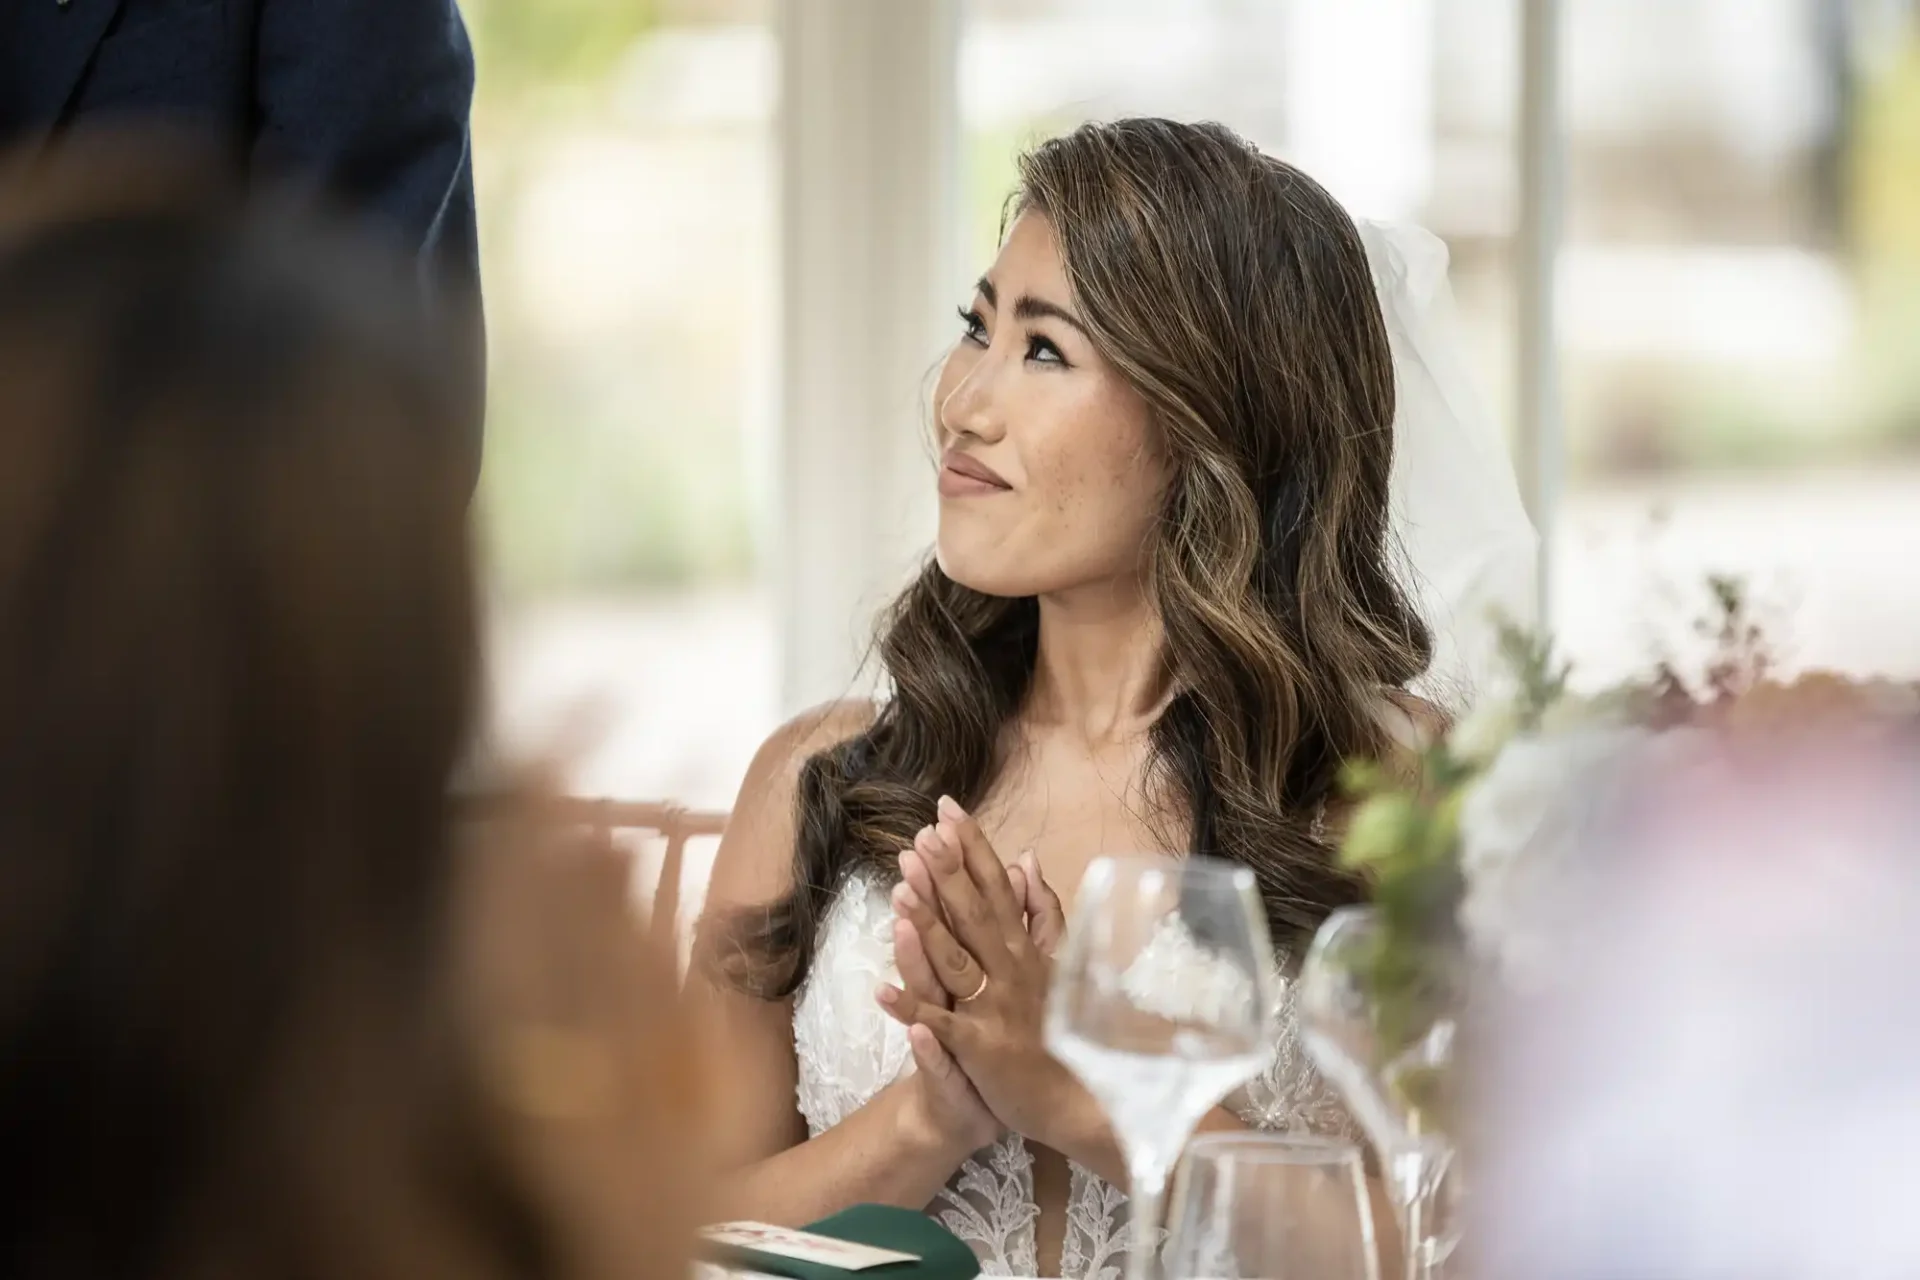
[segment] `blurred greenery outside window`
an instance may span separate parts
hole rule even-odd
[[[476,129],[494,376],[483,501],[499,581],[510,594],[671,588],[752,579],[767,531],[776,279],[771,0],[465,0],[482,66]],[[1571,260],[1585,249],[1701,253],[1708,291],[1776,248],[1789,281],[1815,273],[1815,295],[1838,298],[1837,350],[1811,364],[1660,350],[1568,352],[1565,393],[1574,477],[1886,459],[1920,451],[1920,19],[1904,0],[1803,0],[1804,14],[1881,12],[1870,32],[1857,25],[1819,63],[1834,72],[1832,114],[1815,143],[1756,167],[1732,138],[1658,127],[1600,136],[1576,130],[1568,153]],[[1497,35],[1436,65],[1435,207],[1422,215],[1452,243],[1462,307],[1482,346],[1482,375],[1497,406],[1507,389],[1511,248],[1498,212],[1511,191],[1478,175],[1511,147],[1510,118],[1466,138],[1446,107],[1464,79],[1512,77],[1512,53]],[[1111,95],[1063,84],[1059,100],[1027,110],[965,110],[962,157],[969,265],[990,260],[1019,148],[1127,98],[1129,70],[1116,67]],[[1048,85],[1053,19],[1104,22],[1110,13],[1174,24],[1203,13],[1234,23],[1244,0],[962,0],[967,42],[991,28],[1038,45],[1027,79]],[[1206,112],[1242,128],[1279,89],[1254,71],[1265,55],[1253,47],[1205,87]],[[1434,0],[1443,51],[1458,17],[1484,0]],[[1496,209],[1477,226],[1449,226],[1450,200]],[[1569,0],[1572,26],[1615,0]],[[1757,306],[1779,310],[1792,302],[1753,284]],[[1568,48],[1571,79],[1593,53],[1579,42]],[[1577,270],[1565,301],[1583,305]],[[1807,42],[1829,29],[1809,21]],[[1706,12],[1710,0],[1674,0]]]
[[[755,430],[764,410],[773,295],[770,0],[462,0],[480,64],[474,131],[491,357],[490,402],[482,514],[497,586],[507,598],[679,588],[748,579],[755,564]]]

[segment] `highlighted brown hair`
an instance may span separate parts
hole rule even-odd
[[[1389,753],[1381,703],[1427,669],[1431,638],[1396,580],[1388,514],[1395,385],[1387,334],[1357,228],[1337,203],[1307,176],[1218,126],[1137,119],[1085,126],[1026,155],[1012,209],[1044,216],[1057,240],[1079,313],[1099,350],[1146,398],[1174,471],[1147,560],[1147,583],[1166,632],[1166,659],[1177,693],[1153,730],[1152,798],[1192,852],[1233,860],[1255,871],[1277,944],[1295,948],[1333,909],[1358,899],[1361,886],[1337,867],[1318,819],[1334,796],[1341,762]],[[764,995],[787,995],[804,979],[825,908],[856,867],[886,879],[943,792],[975,804],[1000,768],[1005,728],[1021,707],[1033,669],[1039,620],[1035,600],[988,597],[958,585],[930,563],[889,611],[878,650],[893,691],[869,731],[810,760],[801,774],[794,890],[769,908],[745,913],[734,930],[736,978]]]

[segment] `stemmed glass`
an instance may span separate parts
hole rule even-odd
[[[1129,1256],[1128,1280],[1146,1280],[1153,1272],[1162,1200],[1169,1177],[1200,1119],[1235,1088],[1261,1072],[1271,1056],[1275,994],[1274,958],[1255,880],[1249,869],[1209,859],[1139,857],[1097,860],[1085,875],[1052,980],[1046,1028],[1046,1047],[1082,1081],[1107,1114],[1128,1166],[1134,1243]]]
[[[1334,912],[1318,931],[1298,978],[1296,1002],[1304,1045],[1321,1074],[1337,1089],[1378,1154],[1401,1226],[1406,1280],[1429,1280],[1437,1274],[1459,1240],[1450,1198],[1459,1192],[1454,1143],[1448,1132],[1454,1081],[1455,1020],[1462,1002],[1458,958],[1435,946],[1412,956],[1391,954],[1377,907],[1353,907]]]
[[[1350,1143],[1315,1137],[1261,1133],[1209,1133],[1192,1140],[1175,1181],[1165,1266],[1170,1280],[1379,1280],[1373,1220],[1360,1151]]]

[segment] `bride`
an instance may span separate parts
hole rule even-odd
[[[754,1149],[733,1182],[730,1214],[798,1225],[865,1201],[925,1208],[971,1244],[989,1273],[1100,1279],[1122,1263],[1128,1240],[1123,1162],[1096,1104],[1039,1039],[1048,958],[1083,870],[1101,854],[1188,849],[1252,867],[1285,965],[1330,911],[1362,895],[1332,857],[1342,761],[1389,758],[1425,736],[1440,714],[1412,691],[1436,656],[1423,608],[1525,591],[1532,541],[1496,440],[1449,422],[1455,438],[1415,440],[1404,409],[1396,427],[1396,382],[1446,401],[1448,371],[1421,354],[1418,309],[1380,305],[1366,243],[1372,237],[1390,298],[1418,291],[1422,241],[1365,235],[1323,188],[1220,127],[1140,119],[1085,126],[1026,155],[1001,251],[965,306],[936,390],[940,462],[938,554],[890,608],[880,646],[891,696],[815,710],[777,731],[755,758],[718,857],[695,973],[720,1008],[732,1055],[762,1082],[740,1101]],[[1306,1063],[1285,1008],[1271,1068],[1209,1116],[1202,1127],[1347,1132],[1346,1116]],[[1396,474],[1396,438],[1442,480],[1429,505]],[[1398,571],[1403,547],[1422,574],[1409,588]]]

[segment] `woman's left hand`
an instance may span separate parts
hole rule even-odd
[[[952,997],[951,1010],[894,987],[881,991],[883,1007],[902,1024],[925,1026],[948,1049],[996,1117],[1009,1128],[1045,1145],[1065,1151],[1095,1108],[1081,1084],[1044,1048],[1042,1029],[1051,965],[1050,951],[1063,932],[1064,916],[1058,897],[1046,886],[1029,854],[1011,876],[975,821],[950,799],[941,798],[937,825],[924,829],[901,860],[904,881],[893,897],[895,912],[915,930],[934,976]]]

